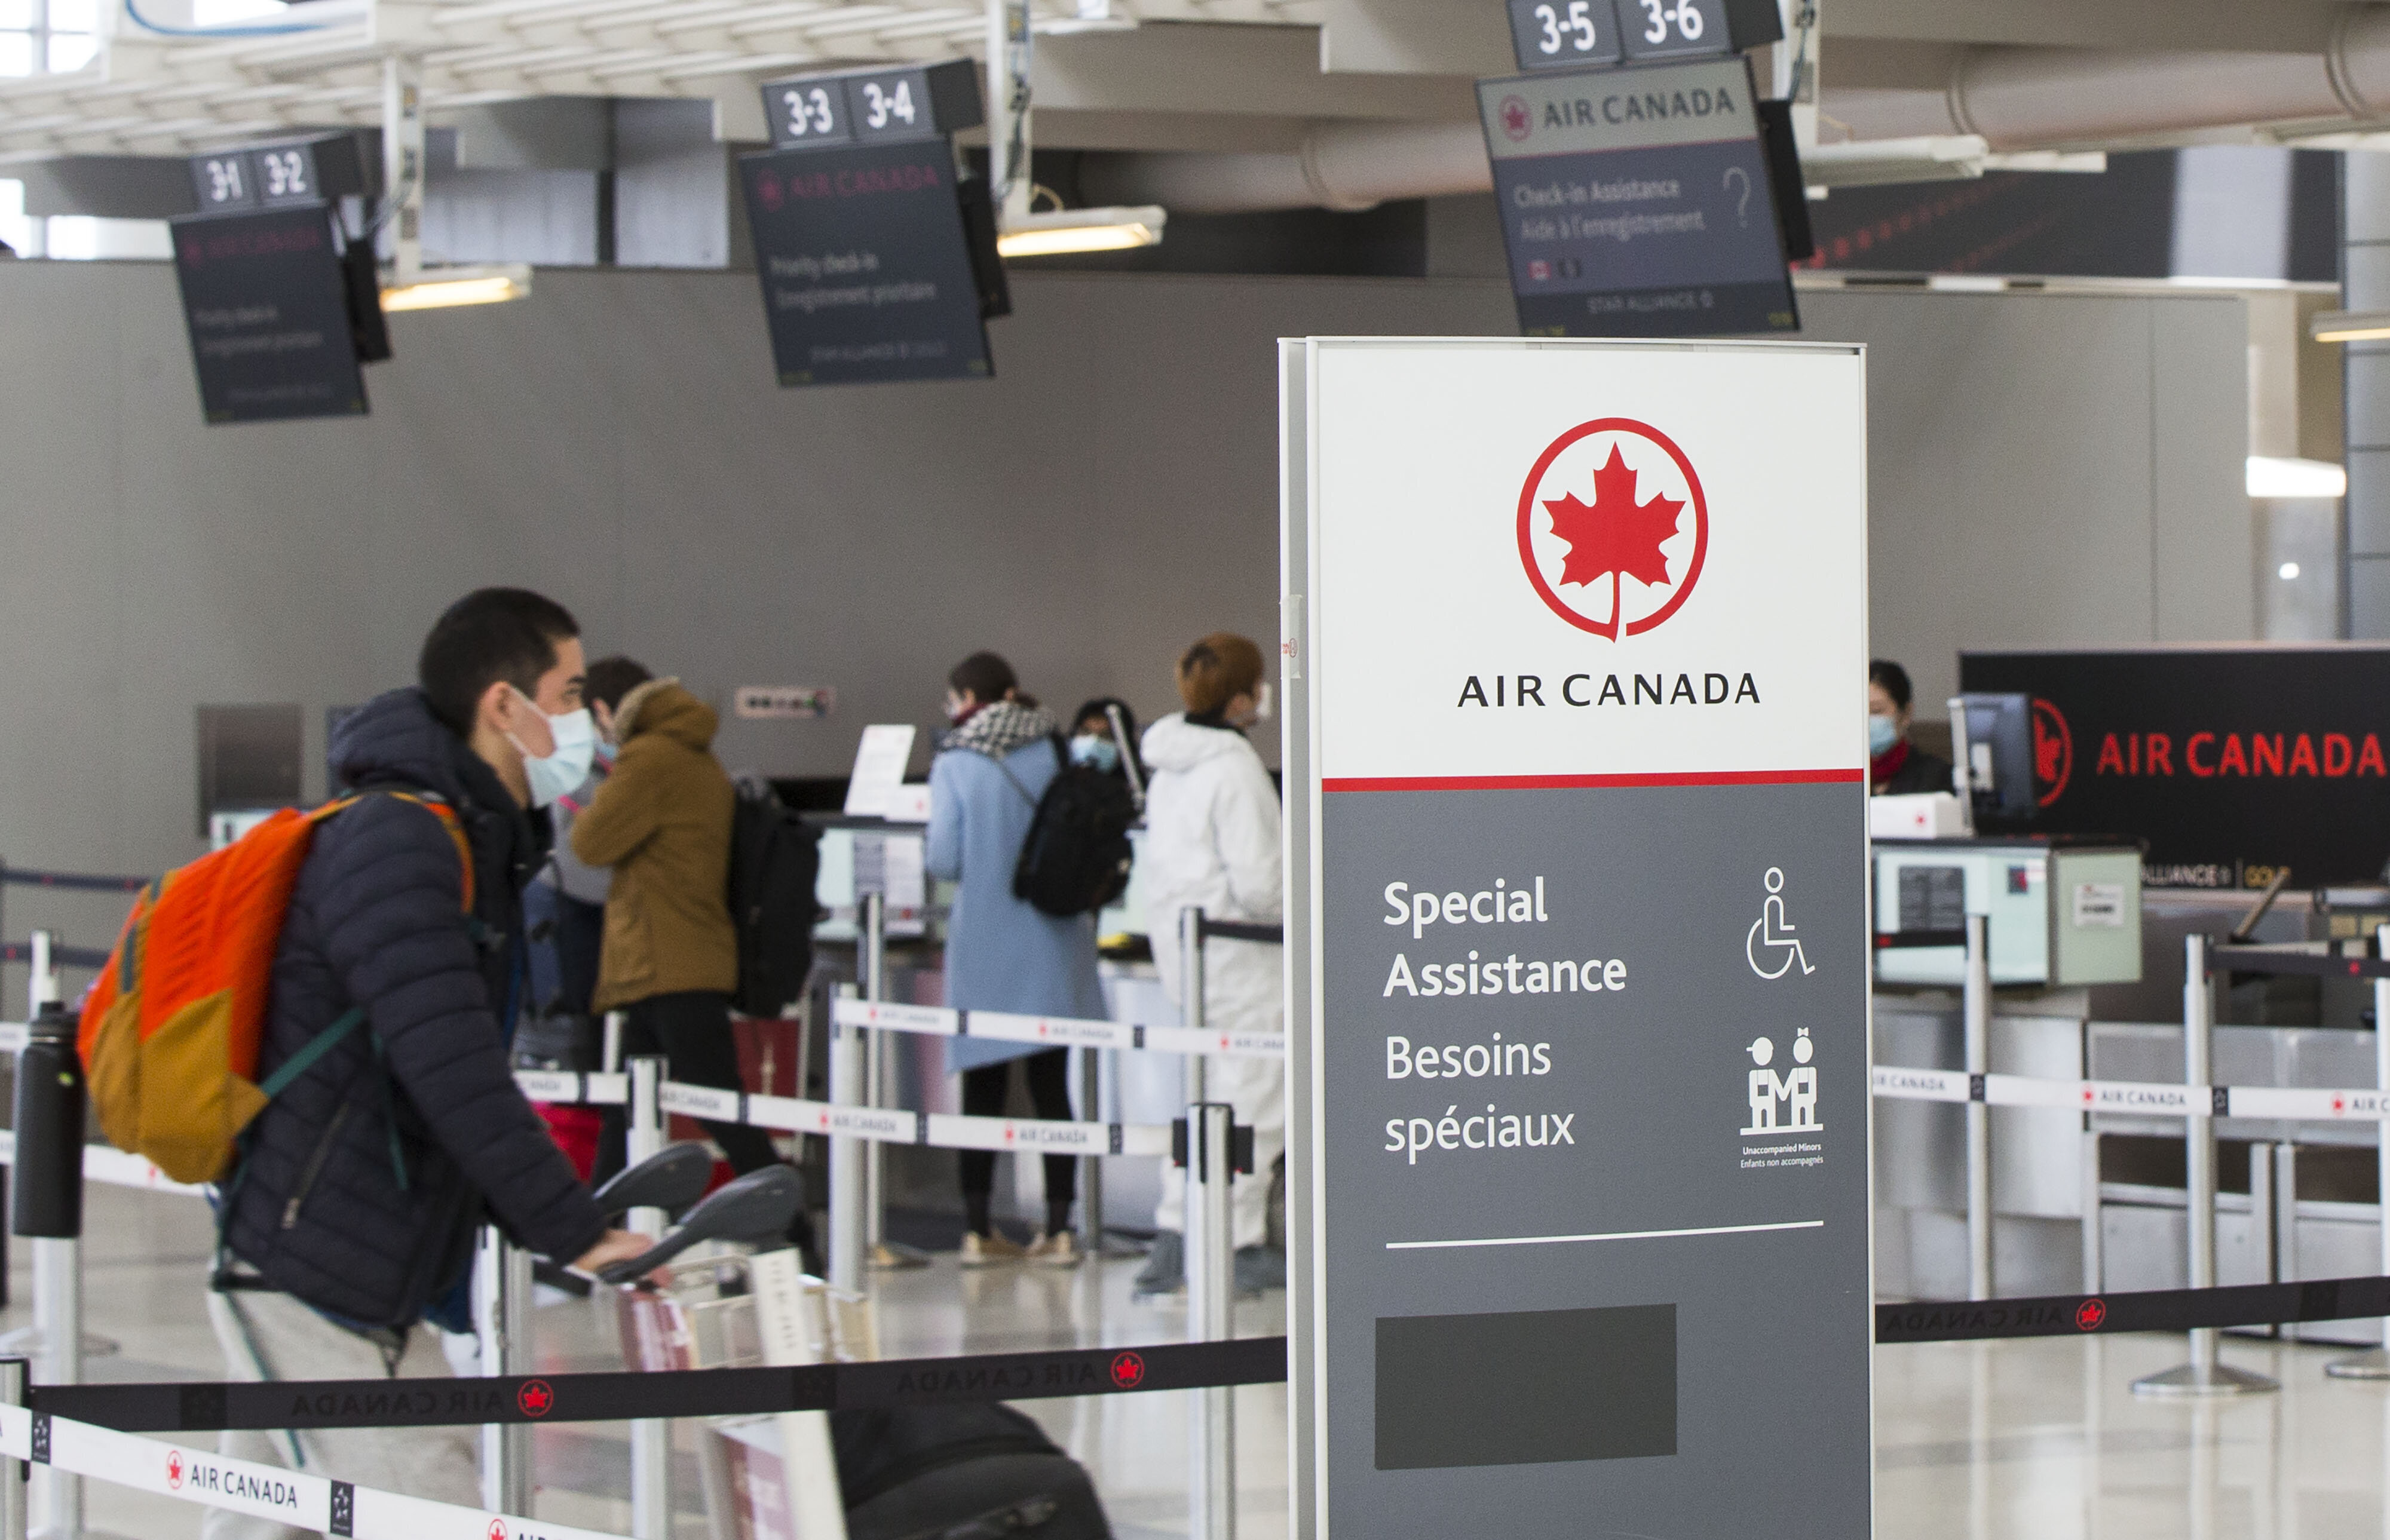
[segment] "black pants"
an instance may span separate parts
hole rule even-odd
[[[711,992],[683,992],[652,996],[627,1006],[622,1046],[623,1058],[662,1053],[668,1060],[668,1078],[682,1084],[735,1090],[743,1089],[726,995]],[[701,1124],[721,1149],[736,1173],[742,1175],[778,1161],[778,1155],[765,1131],[742,1124],[705,1121]],[[625,1162],[627,1110],[613,1106],[606,1109],[593,1186],[619,1172]]]
[[[1018,1064],[1025,1073],[1032,1104],[1038,1119],[1070,1122],[1073,1115],[1068,1083],[1068,1049],[1055,1048],[962,1072],[962,1108],[966,1116],[1002,1117],[1013,1065]],[[966,1198],[983,1197],[992,1192],[996,1151],[967,1149],[957,1152],[961,1189]],[[1044,1157],[1045,1195],[1048,1203],[1067,1203],[1075,1200],[1077,1157],[1049,1154]]]

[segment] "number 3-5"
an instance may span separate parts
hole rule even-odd
[[[1590,11],[1590,0],[1570,0],[1564,21],[1552,4],[1539,4],[1534,13],[1544,32],[1539,50],[1548,56],[1560,52],[1570,34],[1574,34],[1574,47],[1580,52],[1591,52],[1597,45],[1596,28]],[[1656,5],[1660,0],[1645,0],[1646,4]]]

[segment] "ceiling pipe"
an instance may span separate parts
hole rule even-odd
[[[1150,152],[1087,159],[1081,173],[1082,188],[1091,203],[1119,202],[1121,189],[1140,188],[1133,202],[1163,204],[1176,213],[1217,213],[1316,207],[1346,212],[1368,209],[1387,199],[1490,191],[1492,179],[1482,131],[1474,122],[1436,124],[1319,123],[1310,128],[1297,151],[1279,153]]]
[[[2085,146],[2202,130],[2271,123],[2367,124],[2390,120],[2390,6],[2354,5],[2342,11],[2324,54],[2130,51],[1985,46],[1962,51],[1942,89],[1834,91],[1828,80],[1821,116],[1848,124],[1857,140],[1979,135],[1996,151]],[[1211,213],[1317,207],[1353,212],[1390,199],[1491,190],[1491,173],[1478,124],[1315,123],[1295,151],[1278,153],[1139,153],[1088,159],[1081,176],[1090,202],[1163,205],[1178,213]]]
[[[1972,48],[1960,54],[1942,90],[1861,90],[1838,102],[1830,89],[1824,114],[1848,124],[1858,139],[1960,134],[1981,135],[1996,150],[2101,143],[2197,130],[2285,122],[2375,122],[2390,115],[2390,6],[2353,6],[2341,12],[2324,54],[2073,50],[2000,46]]]

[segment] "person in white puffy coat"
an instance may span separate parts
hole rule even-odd
[[[1179,998],[1178,914],[1197,904],[1214,919],[1278,923],[1282,916],[1280,804],[1269,773],[1242,730],[1262,717],[1267,694],[1261,649],[1249,638],[1224,633],[1205,637],[1188,650],[1177,667],[1177,685],[1187,710],[1151,724],[1140,741],[1150,777],[1140,860],[1145,908],[1158,969],[1173,999]],[[1285,1143],[1284,1062],[1240,1056],[1206,1056],[1206,1096],[1233,1105],[1236,1122],[1254,1129],[1254,1172],[1235,1177],[1231,1197],[1239,1288],[1245,1291],[1283,1284],[1284,1255],[1267,1247],[1267,1213],[1273,1169]],[[1204,1004],[1206,1028],[1276,1033],[1284,1031],[1281,945],[1216,939],[1205,943]],[[1168,1292],[1183,1285],[1184,1185],[1169,1173],[1156,1213],[1157,1245],[1137,1284],[1140,1293]]]

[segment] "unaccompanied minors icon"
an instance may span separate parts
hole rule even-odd
[[[1748,1135],[1823,1131],[1817,1113],[1818,1072],[1811,1062],[1815,1050],[1807,1028],[1799,1029],[1791,1051],[1796,1066],[1784,1073],[1770,1068],[1775,1057],[1775,1043],[1767,1036],[1758,1037],[1745,1048],[1756,1067],[1748,1073],[1748,1098],[1752,1122],[1740,1132]],[[1783,1103],[1789,1121],[1779,1121],[1779,1105]]]

